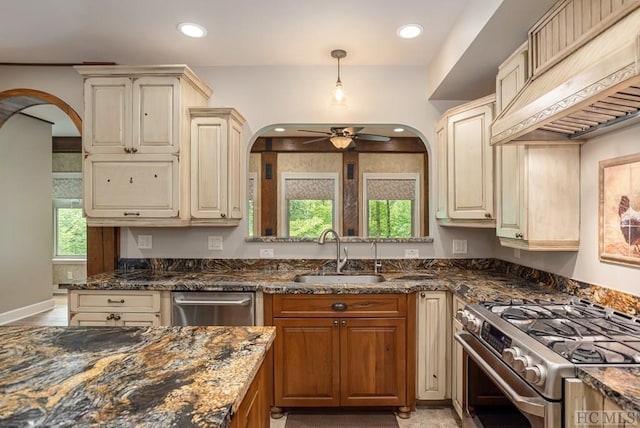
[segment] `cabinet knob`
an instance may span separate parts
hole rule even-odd
[[[487,212],[487,213],[484,214],[485,218],[491,218],[491,214]]]
[[[341,323],[342,326],[346,326],[347,325],[347,321],[346,320],[342,320]]]
[[[131,148],[127,147],[124,147],[124,151],[127,153],[131,153]]]
[[[138,149],[134,147],[135,148],[131,148],[131,152],[133,153],[135,153],[139,150]]]
[[[334,320],[333,323],[334,326],[338,326],[339,323],[338,320]]]
[[[221,213],[220,215],[223,219],[224,217],[225,219],[226,215],[225,213]]]
[[[121,317],[122,316],[111,313],[113,314],[109,314],[106,318],[107,321],[112,320],[113,320],[117,321],[121,319]]]
[[[331,308],[335,311],[343,312],[347,310],[347,306],[345,303],[339,302],[338,303],[334,303]]]
[[[519,233],[521,232],[515,234],[516,239],[517,238],[522,238],[524,237],[523,233]]]

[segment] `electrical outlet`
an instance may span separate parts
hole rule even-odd
[[[67,271],[67,279],[73,279],[73,275],[72,271]]]
[[[208,236],[208,250],[223,250],[223,240],[222,236]]]
[[[520,253],[520,249],[518,248],[514,248],[514,258],[515,258],[519,259],[521,255]]]
[[[260,258],[272,258],[274,257],[274,253],[273,249],[260,249]]]
[[[141,249],[152,249],[152,235],[138,235],[138,248]]]
[[[417,249],[405,249],[405,258],[418,258],[419,256],[419,250]]]
[[[467,240],[453,240],[453,254],[467,254]]]

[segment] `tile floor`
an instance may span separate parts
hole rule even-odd
[[[461,426],[459,421],[452,408],[446,407],[419,407],[412,415],[410,419],[397,419],[400,428],[457,428]],[[64,326],[68,325],[67,316],[67,298],[66,294],[55,294],[54,298],[56,305],[54,309],[8,324],[6,325],[15,326]],[[284,428],[286,423],[286,416],[278,420],[271,419],[270,428]]]
[[[448,407],[418,407],[409,419],[397,419],[400,428],[459,428],[461,425],[453,409]],[[278,420],[271,419],[270,428],[284,428],[286,423],[286,416]]]

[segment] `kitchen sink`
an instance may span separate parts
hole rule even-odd
[[[348,283],[351,284],[358,283],[356,284],[377,283],[384,282],[385,278],[381,275],[377,274],[356,274],[334,273],[312,273],[308,274],[301,274],[294,277],[294,282],[304,283],[327,284],[344,284]]]

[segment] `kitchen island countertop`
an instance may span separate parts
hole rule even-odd
[[[227,427],[267,354],[275,335],[275,327],[1,327],[0,335],[0,426],[96,426],[119,427],[124,426],[155,427],[172,426]]]

